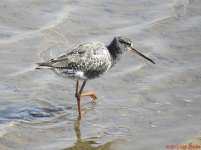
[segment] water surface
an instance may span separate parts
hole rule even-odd
[[[200,135],[201,77],[201,50],[201,20],[201,1],[195,0],[151,0],[127,0],[111,1],[107,0],[97,1],[44,0],[40,1],[36,0],[26,1],[22,0],[10,1],[3,0],[0,5],[0,97],[0,149],[27,149],[54,150],[83,149],[92,150],[99,149],[108,150],[113,149],[117,150],[150,149],[158,150],[165,149],[166,145],[176,145]],[[74,81],[62,78],[47,70],[35,70],[35,63],[56,56],[81,42],[94,41],[109,43],[113,37],[121,34],[129,36],[133,40],[136,49],[154,59],[156,65],[130,53],[126,53],[119,64],[110,70],[104,77],[88,82],[85,91],[94,91],[98,97],[98,101],[94,103],[88,98],[84,98],[82,103],[85,114],[81,121],[77,119],[76,101],[74,97],[75,85]]]

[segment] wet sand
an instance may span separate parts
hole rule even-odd
[[[165,149],[167,145],[178,145],[196,137],[200,136],[201,90],[201,50],[201,13],[201,1],[195,0],[164,0],[158,1],[154,0],[116,1],[91,1],[45,0],[40,2],[36,0],[26,1],[21,0],[11,1],[3,0],[0,5],[0,94],[0,149],[29,149],[52,150],[82,149],[92,150],[99,149],[108,150],[113,149],[117,150],[150,149],[158,150]],[[83,98],[82,105],[85,114],[81,121],[77,119],[77,112],[76,101],[74,97],[75,82],[69,79],[64,79],[47,70],[35,70],[36,63],[50,58],[66,51],[73,46],[81,42],[92,41],[99,41],[108,44],[113,37],[121,34],[129,36],[133,40],[136,49],[153,59],[157,63],[154,65],[143,59],[128,52],[123,57],[121,61],[104,76],[98,79],[89,81],[86,86],[85,91],[92,91],[96,93],[99,101],[93,102],[88,98]]]

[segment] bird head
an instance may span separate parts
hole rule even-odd
[[[132,40],[124,36],[117,36],[119,37],[115,37],[116,43],[118,46],[120,51],[124,52],[129,50],[134,53],[135,53],[144,58],[148,60],[154,64],[156,63],[151,59],[141,53],[134,48],[133,45]]]

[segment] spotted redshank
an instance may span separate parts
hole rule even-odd
[[[132,41],[128,38],[124,36],[116,36],[108,46],[102,43],[98,42],[89,42],[81,44],[69,50],[65,53],[58,57],[45,62],[39,63],[38,64],[38,69],[41,68],[49,68],[57,74],[63,77],[71,78],[75,80],[76,80],[76,87],[75,96],[77,100],[78,112],[80,117],[82,116],[80,103],[81,97],[88,96],[90,96],[93,100],[97,100],[97,96],[92,92],[88,93],[82,93],[82,92],[87,81],[91,79],[97,78],[103,75],[118,62],[122,56],[122,54],[126,51],[130,50],[148,60],[154,64],[155,64],[155,62],[138,51],[133,47]],[[79,81],[81,80],[83,81],[82,85],[79,90]]]

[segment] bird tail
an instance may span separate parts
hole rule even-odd
[[[47,62],[37,63],[38,66],[34,69],[37,69],[48,68],[52,68],[52,62],[50,61]]]

